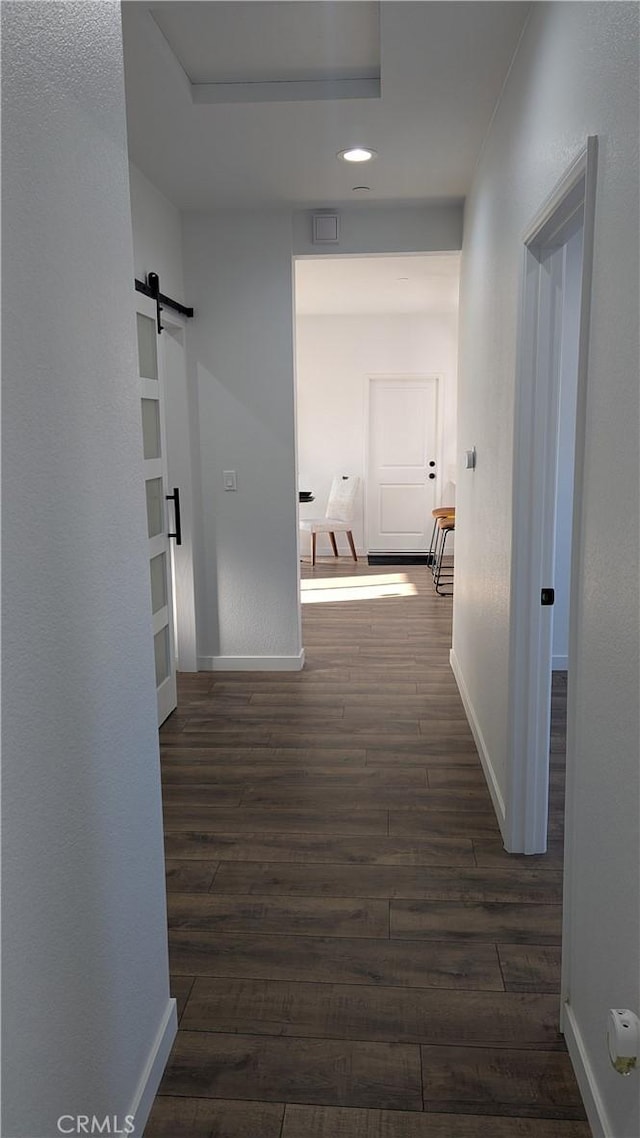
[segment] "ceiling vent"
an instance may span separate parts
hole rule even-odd
[[[320,213],[313,215],[313,222],[312,239],[314,244],[335,244],[339,243],[339,223],[340,221],[338,213]]]

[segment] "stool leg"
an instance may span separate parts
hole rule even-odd
[[[428,565],[432,566],[434,561],[434,541],[436,540],[437,524],[437,518],[435,518],[430,540],[428,552],[427,557],[428,558],[427,563]]]
[[[312,532],[311,537],[311,548],[312,559],[311,561],[313,567],[316,563],[316,540],[317,536],[315,532]]]
[[[439,592],[439,588],[441,571],[442,559],[446,542],[446,531],[442,530],[441,533],[441,539],[433,575],[434,581],[434,585],[436,592]]]
[[[354,562],[357,562],[357,555],[354,542],[352,531],[346,531],[346,535]]]
[[[333,552],[335,557],[338,557],[338,553],[336,541],[335,533],[329,531],[329,536]]]
[[[435,544],[433,548],[431,562],[431,568],[432,576],[435,581],[438,564],[440,547],[444,539],[444,532],[441,528],[437,526],[437,519],[436,522],[436,527]]]
[[[443,532],[443,538],[440,550],[437,569],[437,573],[434,577],[434,582],[436,591],[439,595],[446,596],[451,594],[444,592],[441,588],[443,569],[443,563],[447,538],[449,534],[453,530],[445,529]],[[453,569],[451,583],[453,590]]]
[[[439,554],[436,573],[434,577],[434,581],[436,592],[440,594],[440,586],[442,570],[442,566],[445,550],[448,531],[444,529]]]

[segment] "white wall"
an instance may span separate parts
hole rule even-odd
[[[186,285],[197,311],[188,339],[190,381],[197,387],[202,496],[200,547],[196,565],[198,648],[200,668],[255,666],[299,667],[301,649],[298,606],[297,502],[294,407],[291,221],[289,212],[252,213],[184,214],[184,249]],[[237,493],[223,491],[223,470],[237,471]]]
[[[600,138],[581,540],[578,550],[579,588],[574,600],[579,623],[579,651],[572,673],[578,720],[570,725],[568,762],[575,787],[576,821],[569,838],[571,873],[568,883],[566,952],[569,1042],[586,1092],[594,1133],[626,1138],[640,1133],[637,1074],[624,1081],[609,1065],[605,1037],[608,1007],[640,1007],[639,880],[638,632],[638,14],[636,5],[612,3],[535,5],[482,154],[466,209],[462,268],[459,409],[459,451],[477,444],[478,470],[460,473],[457,498],[458,526],[456,591],[454,601],[454,651],[502,793],[507,782],[507,714],[514,383],[523,232],[548,194],[593,133]],[[616,540],[616,557],[609,554],[612,534]]]
[[[160,290],[166,295],[187,305],[191,304],[185,296],[182,251],[182,233],[180,212],[142,173],[134,164],[129,163],[135,278],[144,281],[149,272],[158,273],[160,280]]]
[[[455,447],[457,347],[457,313],[431,315],[299,316],[296,321],[296,342],[298,453],[299,484],[301,489],[313,489],[317,501],[300,507],[300,518],[318,516],[326,504],[332,477],[339,472],[355,474],[365,481],[366,394],[369,376],[376,374],[403,374],[438,375],[442,377],[439,395],[442,401],[443,453],[439,491],[451,495],[447,480],[447,469],[455,460]],[[354,527],[355,542],[359,552],[366,552],[363,511],[363,496],[360,492]],[[325,552],[322,537],[319,541],[319,554]],[[309,539],[307,535],[303,553],[307,553]]]
[[[332,209],[330,204],[315,210],[296,210],[293,215],[293,251],[298,256],[337,254],[359,255],[451,251],[461,249],[463,207],[461,202],[447,202],[397,206],[381,204],[364,204],[337,208],[340,218],[340,239],[337,245],[314,245],[312,238],[312,220],[314,213]]]
[[[159,1071],[144,1071],[158,1047],[161,1064],[175,1029],[175,1005],[169,1000],[160,789],[149,587],[132,293],[133,275],[119,5],[3,4],[4,279],[3,408],[3,1054],[2,1133],[17,1138],[54,1138],[61,1114],[126,1115],[142,1095],[141,1117],[149,1106]]]

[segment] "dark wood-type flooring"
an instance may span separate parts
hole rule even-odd
[[[179,706],[161,730],[172,990],[179,1003],[180,1030],[145,1133],[147,1138],[588,1138],[590,1133],[558,1023],[562,880],[562,822],[565,677],[555,680],[551,746],[552,788],[550,852],[542,857],[513,857],[504,852],[483,775],[448,660],[451,632],[451,599],[436,597],[424,567],[375,567],[326,560],[303,572],[306,589],[320,601],[303,605],[306,668],[298,673],[205,673],[181,676]]]

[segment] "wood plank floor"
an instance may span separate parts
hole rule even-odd
[[[561,917],[565,676],[554,677],[551,765],[550,851],[545,857],[511,857],[504,852],[474,744],[449,665],[452,600],[436,597],[424,567],[375,567],[328,559],[303,570],[305,669],[299,673],[203,673],[179,678],[179,706],[161,730],[172,992],[178,1000],[180,1031],[145,1133],[146,1138],[589,1138],[590,1132],[558,1024]]]

